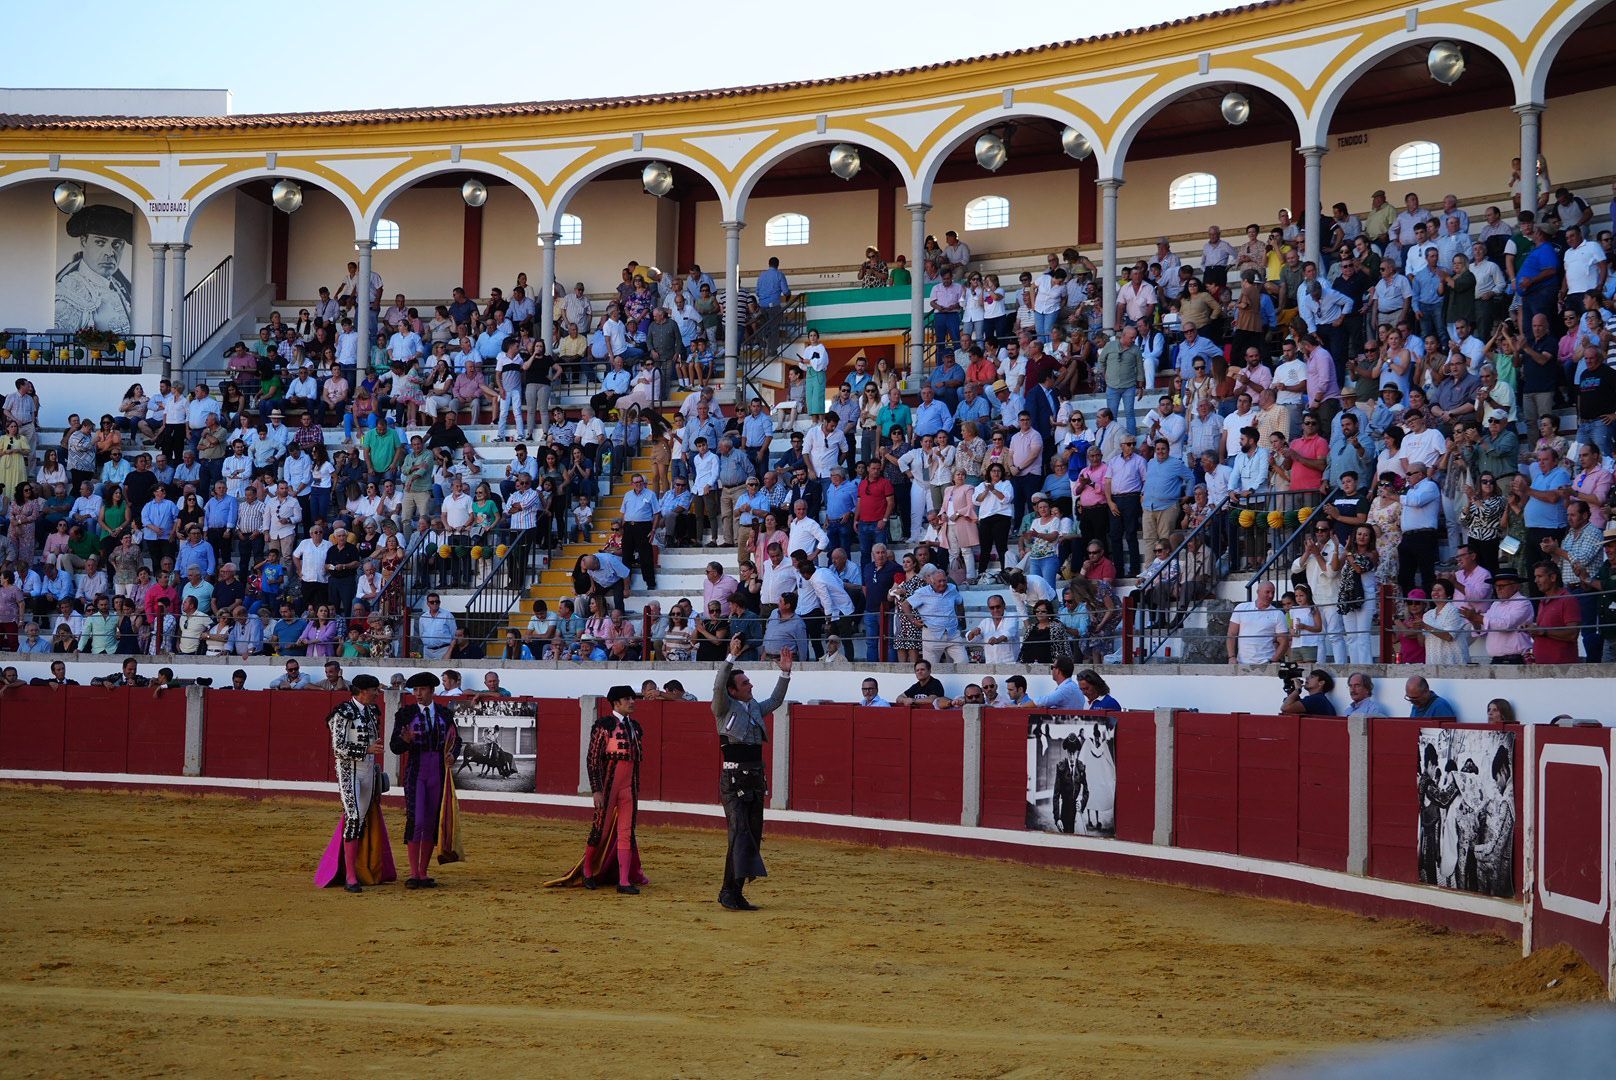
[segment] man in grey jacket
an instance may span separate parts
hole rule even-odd
[[[745,672],[733,668],[734,662],[746,650],[746,643],[739,636],[731,640],[729,655],[716,671],[712,705],[723,759],[719,790],[727,821],[727,848],[723,884],[717,901],[728,910],[757,910],[743,895],[744,884],[767,874],[760,850],[763,834],[763,805],[767,790],[762,748],[768,737],[764,719],[785,701],[793,660],[792,649],[783,649],[777,661],[781,675],[773,694],[767,700],[756,700],[752,682]]]

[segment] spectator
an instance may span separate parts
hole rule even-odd
[[[1359,718],[1368,719],[1390,716],[1389,710],[1374,698],[1373,680],[1367,673],[1355,672],[1348,677],[1348,692],[1351,703],[1346,714],[1347,719]]]
[[[893,701],[896,706],[922,706],[931,704],[935,699],[947,697],[943,685],[932,675],[932,664],[926,660],[919,660],[914,665],[915,682]]]
[[[284,665],[284,674],[271,681],[268,688],[274,690],[282,690],[289,689],[298,690],[311,688],[312,684],[308,677],[301,672],[300,663],[295,659],[287,659]]]
[[[1539,594],[1536,616],[1522,627],[1532,640],[1532,659],[1537,664],[1572,664],[1577,662],[1577,644],[1581,622],[1581,613],[1577,600],[1563,585],[1561,572],[1554,562],[1538,562],[1533,569],[1534,582]]]
[[[1328,717],[1340,715],[1329,698],[1335,687],[1334,677],[1323,668],[1315,668],[1300,681],[1291,683],[1280,709],[1281,713],[1298,715]]]
[[[1289,631],[1283,610],[1274,605],[1275,587],[1272,581],[1263,581],[1257,587],[1255,600],[1239,603],[1231,614],[1226,646],[1229,664],[1245,666],[1265,665],[1284,655],[1289,646]]]
[[[443,659],[447,657],[458,629],[454,616],[442,609],[441,597],[434,591],[426,596],[426,610],[417,617],[417,639],[420,643],[423,657],[427,659]]]
[[[1457,719],[1457,715],[1452,705],[1433,691],[1424,677],[1412,676],[1405,683],[1405,698],[1411,705],[1410,718]]]

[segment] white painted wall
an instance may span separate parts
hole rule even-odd
[[[1484,721],[1487,702],[1495,697],[1510,700],[1522,722],[1546,722],[1561,713],[1592,719],[1608,719],[1610,678],[1602,667],[1588,673],[1575,666],[1544,669],[1532,676],[1485,668],[1454,669],[1454,678],[1424,669],[1435,691],[1451,701],[1463,721]],[[1103,670],[1113,694],[1125,709],[1147,710],[1165,706],[1214,713],[1276,713],[1284,696],[1272,675],[1233,674],[1223,667],[1151,666],[1138,675],[1120,666]],[[612,685],[625,682],[637,688],[645,678],[681,680],[688,692],[707,699],[713,684],[713,668],[700,665],[577,664],[573,665],[491,662],[450,665],[346,664],[351,673],[364,669],[387,681],[392,672],[459,666],[469,686],[481,686],[481,672],[499,670],[502,685],[519,696],[568,697],[603,693]],[[792,702],[857,701],[863,677],[874,674],[885,698],[894,698],[914,682],[911,669],[900,664],[830,667],[799,665],[789,694]],[[249,688],[261,689],[281,673],[282,661],[265,657],[247,665],[229,660],[180,662],[176,659],[166,662],[180,678],[212,677],[215,685],[228,685],[231,670],[246,667]],[[1002,687],[1009,674],[1024,674],[1035,700],[1051,689],[1051,678],[1019,666],[976,666],[956,674],[939,668],[936,674],[950,694],[959,695],[968,682],[993,673]],[[1412,668],[1368,668],[1376,674],[1376,698],[1394,716],[1409,715],[1402,688]],[[82,681],[115,670],[117,657],[104,662],[71,661],[69,677]],[[772,692],[775,678],[770,665],[747,664],[762,692]],[[24,678],[48,676],[49,660],[14,662]],[[1346,704],[1345,670],[1338,673],[1337,705]],[[142,671],[150,674],[159,664],[142,663]]]

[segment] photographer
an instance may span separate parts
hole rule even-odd
[[[1280,710],[1284,714],[1333,717],[1341,715],[1328,696],[1333,691],[1335,684],[1330,672],[1317,668],[1308,673],[1304,680],[1300,674],[1300,668],[1295,666],[1281,666],[1280,676],[1287,693]]]

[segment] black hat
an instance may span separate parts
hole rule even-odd
[[[112,205],[98,204],[83,207],[68,219],[66,230],[69,236],[79,239],[90,234],[107,236],[128,243],[133,242],[133,216],[131,212]]]
[[[627,699],[638,700],[640,696],[630,686],[620,684],[610,688],[606,695],[607,700],[614,703],[620,700]]]
[[[350,679],[350,689],[356,693],[368,690],[378,689],[382,686],[375,676],[368,674],[359,674]]]
[[[1081,743],[1079,736],[1074,733],[1066,735],[1062,744],[1065,750],[1069,752],[1074,752],[1080,749]]]
[[[1494,574],[1492,579],[1495,584],[1502,581],[1508,581],[1519,583],[1524,580],[1522,576],[1514,571],[1504,570],[1500,570],[1498,573]]]
[[[424,671],[411,676],[405,683],[406,688],[413,689],[422,687],[435,688],[441,686],[441,680],[435,675],[428,671]]]

